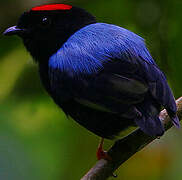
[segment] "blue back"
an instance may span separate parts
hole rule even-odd
[[[98,69],[103,68],[103,63],[108,61],[112,59],[120,59],[126,61],[135,61],[136,58],[140,57],[150,63],[155,64],[155,63],[147,49],[145,45],[144,39],[137,35],[123,28],[114,25],[102,23],[95,23],[97,24],[92,24],[85,27],[81,29],[71,36],[63,46],[50,58],[49,65],[51,67],[60,69],[60,71],[73,73],[82,73],[91,74],[98,71]]]

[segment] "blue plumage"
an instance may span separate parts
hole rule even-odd
[[[112,59],[121,59],[125,61],[135,61],[135,59],[140,57],[149,62],[155,65],[155,63],[145,46],[144,39],[137,35],[123,28],[114,25],[102,23],[96,23],[87,26],[83,28],[78,31],[68,39],[58,51],[50,58],[49,62],[49,66],[54,68],[58,68],[62,71],[78,74],[79,73],[86,73],[91,74],[98,71],[98,70],[103,68],[103,63],[110,61]]]
[[[113,114],[120,114],[121,117],[131,119],[132,117],[145,133],[152,135],[163,135],[164,129],[158,117],[161,106],[164,106],[168,111],[175,125],[179,126],[179,121],[176,115],[176,107],[174,98],[163,74],[159,69],[148,51],[142,38],[135,34],[123,28],[113,25],[101,23],[96,23],[87,26],[81,29],[72,35],[55,54],[50,57],[49,61],[49,65],[51,81],[51,87],[55,90],[53,93],[57,103],[61,105],[63,101],[73,98],[78,104],[89,106],[94,105],[101,108],[101,107]],[[59,96],[61,100],[57,100]],[[97,121],[102,121],[102,116],[101,119]]]

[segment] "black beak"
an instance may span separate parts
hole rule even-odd
[[[16,26],[12,26],[14,27],[11,27],[4,31],[3,35],[8,35],[6,36],[15,35],[19,35],[24,34],[26,30],[25,29],[21,29]]]

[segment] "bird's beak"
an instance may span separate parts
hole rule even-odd
[[[11,27],[5,30],[3,34],[4,35],[10,36],[11,35],[20,35],[24,33],[25,33],[25,29],[21,29],[16,26],[12,26],[14,27]]]

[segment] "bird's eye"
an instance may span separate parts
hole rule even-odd
[[[50,26],[51,24],[51,19],[47,17],[44,17],[41,22],[41,26],[46,27]]]

